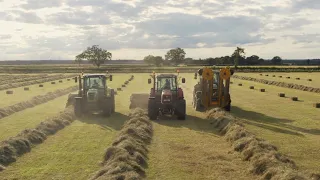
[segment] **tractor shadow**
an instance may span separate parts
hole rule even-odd
[[[230,113],[235,116],[239,118],[241,118],[243,123],[251,125],[270,130],[275,132],[288,134],[300,136],[304,136],[304,135],[300,133],[303,133],[315,135],[320,135],[320,129],[308,129],[291,125],[290,123],[294,122],[294,120],[284,119],[272,117],[265,114],[260,113],[252,111],[248,111],[234,105],[231,109]]]
[[[122,114],[118,112],[116,112],[111,115],[112,116],[106,117],[102,116],[104,115],[98,114],[87,114],[82,117],[77,119],[78,120],[85,123],[90,124],[95,124],[100,126],[101,128],[109,130],[120,130],[125,122],[128,120],[129,120],[129,116]]]
[[[208,133],[213,134],[217,136],[221,136],[217,129],[213,127],[210,120],[195,116],[189,115],[187,113],[187,115],[185,120],[179,120],[174,116],[159,116],[157,120],[153,120],[152,122],[162,125],[171,127],[180,128],[187,128],[191,130],[197,131],[203,133]]]

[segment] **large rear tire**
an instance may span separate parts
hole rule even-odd
[[[114,113],[115,111],[115,96],[114,89],[111,89],[111,100],[112,106],[111,113]]]
[[[103,106],[103,111],[102,109],[103,113],[103,116],[108,117],[112,114],[112,103],[111,98],[107,98],[104,103]]]
[[[186,118],[186,103],[185,99],[181,99],[183,100],[178,100],[177,104],[176,102],[176,107],[175,109],[178,121],[179,120],[185,120]]]
[[[158,116],[159,110],[157,107],[155,99],[149,99],[148,102],[148,116],[150,120],[156,120]]]
[[[83,99],[76,99],[75,102],[74,108],[74,112],[76,117],[81,117],[83,115],[82,100]]]

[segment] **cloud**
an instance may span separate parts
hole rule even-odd
[[[43,23],[43,21],[36,13],[32,12],[27,12],[19,10],[12,10],[10,11],[4,12],[0,12],[0,20],[9,21],[14,21],[18,22],[29,23],[36,24]]]
[[[38,0],[27,0],[25,4],[21,4],[20,7],[24,9],[30,10],[33,9],[37,9],[53,7],[58,7],[62,6],[63,2],[63,0],[50,0],[46,1]]]

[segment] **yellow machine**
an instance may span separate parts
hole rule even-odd
[[[211,108],[218,107],[224,108],[226,111],[230,111],[231,105],[231,99],[229,91],[230,79],[231,75],[235,72],[228,67],[218,70],[214,70],[208,67],[203,67],[205,68],[199,69],[195,76],[195,80],[199,75],[199,82],[194,86],[193,97],[193,107],[198,111],[207,110]]]

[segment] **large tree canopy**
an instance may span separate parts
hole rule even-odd
[[[177,48],[169,50],[165,56],[165,60],[171,61],[173,63],[177,65],[178,64],[184,62],[185,56],[186,54],[184,50],[180,48]]]
[[[107,60],[111,60],[112,56],[112,54],[106,50],[105,50],[101,48],[100,49],[98,45],[94,45],[91,47],[89,47],[84,51],[80,54],[75,57],[75,61],[79,63],[80,62],[83,60],[87,60],[98,67],[99,68],[101,64],[105,63]]]

